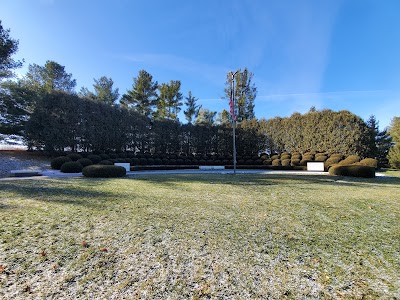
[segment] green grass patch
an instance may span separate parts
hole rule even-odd
[[[191,299],[209,298],[224,299],[308,298],[359,299],[395,299],[400,297],[400,179],[382,177],[367,179],[319,176],[253,175],[165,175],[115,179],[45,179],[0,181],[0,299],[14,299],[20,297],[42,298]]]

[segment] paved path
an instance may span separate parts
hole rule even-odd
[[[145,175],[160,175],[183,174],[232,174],[235,172],[232,170],[205,170],[190,169],[186,170],[162,170],[140,171],[135,171],[127,172],[127,177],[135,177]],[[276,174],[285,175],[316,175],[325,176],[330,174],[327,172],[305,171],[277,170],[261,170],[241,169],[236,171],[237,174],[263,174],[278,175]],[[0,178],[0,181],[9,180],[35,179],[56,178],[70,178],[74,177],[79,178],[79,177],[83,178],[82,173],[63,173],[57,170],[42,170],[42,176],[22,177],[12,177]],[[376,177],[383,177],[387,175],[381,173],[376,173]]]

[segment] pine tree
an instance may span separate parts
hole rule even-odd
[[[374,115],[371,115],[367,121],[366,120],[366,124],[368,128],[368,143],[369,149],[367,155],[367,156],[372,158],[376,158],[378,157],[377,138],[379,134],[379,123],[376,119]]]
[[[389,150],[388,158],[390,164],[393,168],[400,169],[400,117],[394,117],[389,128],[389,134],[390,134],[392,138],[394,143],[393,147]]]
[[[153,81],[153,77],[149,73],[144,70],[140,70],[137,78],[133,77],[133,82],[132,89],[127,91],[122,97],[121,101],[121,105],[124,107],[129,108],[137,112],[142,115],[149,117],[152,113],[157,99],[157,93],[158,83]]]
[[[181,109],[182,101],[181,103],[182,98],[182,94],[180,92],[180,88],[181,84],[179,80],[171,80],[169,84],[164,83],[160,85],[158,89],[159,91],[159,95],[156,106],[157,109],[152,116],[156,119],[161,119],[178,120],[178,114]]]
[[[190,90],[187,97],[185,97],[186,100],[184,104],[187,106],[187,110],[184,111],[185,117],[189,124],[192,124],[193,120],[194,120],[197,118],[199,111],[200,110],[202,106],[201,105],[197,105],[196,103],[198,100],[198,98],[195,98],[192,94]]]
[[[236,120],[239,122],[246,120],[250,120],[255,118],[254,108],[255,106],[254,101],[256,97],[257,93],[257,89],[252,82],[253,77],[253,73],[249,72],[247,68],[243,70],[238,70],[234,78],[235,84],[234,91],[235,97],[236,111],[237,109]],[[227,75],[227,79],[225,85],[225,95],[224,99],[230,99],[231,95],[232,83],[232,75],[230,71]]]
[[[5,78],[12,77],[13,75],[12,69],[18,68],[22,66],[23,61],[15,61],[11,56],[18,51],[18,47],[19,41],[11,38],[9,34],[11,30],[7,29],[4,29],[2,25],[0,19],[0,80]]]

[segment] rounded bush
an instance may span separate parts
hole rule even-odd
[[[325,162],[327,160],[327,156],[323,155],[318,155],[315,157],[315,161],[320,162]]]
[[[292,153],[291,159],[297,159],[301,160],[302,159],[302,155],[299,153],[294,153],[293,155]]]
[[[268,159],[270,157],[268,155],[264,154],[262,155],[260,156],[262,157],[260,157],[262,161],[264,161]]]
[[[201,159],[199,161],[198,159],[198,164],[201,165],[206,165],[206,160],[202,159]]]
[[[248,159],[245,161],[245,165],[253,165],[254,164],[254,160],[252,159]]]
[[[272,160],[272,166],[281,166],[281,160],[279,159],[276,159]]]
[[[333,165],[338,164],[341,160],[341,156],[330,156],[324,163],[325,169],[327,170]]]
[[[162,165],[168,165],[169,163],[169,159],[167,158],[163,158],[162,161]]]
[[[127,158],[127,157],[126,153],[120,152],[121,153],[117,153],[117,157],[120,158]]]
[[[237,160],[237,164],[240,165],[245,165],[245,160],[243,159],[239,159],[241,160]]]
[[[338,163],[341,165],[350,165],[356,163],[360,161],[360,157],[357,155],[351,155],[349,156],[343,160]]]
[[[78,162],[84,167],[88,166],[93,164],[91,160],[86,158],[81,158],[83,159],[80,159],[76,162]]]
[[[126,170],[124,167],[111,165],[89,165],[91,166],[84,167],[82,171],[83,175],[87,177],[105,178],[118,177],[122,177],[126,175]]]
[[[180,158],[176,160],[176,164],[179,165],[183,165],[184,164],[184,160]]]
[[[83,166],[79,162],[75,161],[68,161],[70,162],[66,162],[61,166],[60,171],[64,173],[78,173],[82,172]]]
[[[109,156],[111,159],[116,159],[119,157],[114,153],[110,153]]]
[[[98,163],[100,165],[113,165],[114,163],[108,160],[103,160]]]
[[[264,162],[260,159],[256,159],[258,160],[254,160],[254,164],[257,165],[262,165],[263,163]]]
[[[289,167],[291,163],[291,159],[282,159],[281,161],[281,165],[287,167],[288,165]]]
[[[193,164],[193,160],[188,158],[187,157],[184,161],[184,164],[187,165],[192,165]]]
[[[136,166],[139,165],[140,161],[140,159],[138,158],[134,158],[133,157],[132,162],[131,164]]]
[[[154,159],[152,158],[147,158],[147,164],[150,165],[154,165],[155,163]]]
[[[80,154],[76,153],[71,153],[66,156],[72,160],[72,161],[76,161],[83,158]]]
[[[159,158],[155,158],[154,161],[154,165],[162,165],[162,160]]]
[[[304,159],[304,158],[300,161],[299,165],[302,166],[307,166],[308,161],[309,162],[311,162],[314,160],[310,159]]]
[[[329,170],[329,174],[331,175],[344,176],[361,177],[366,178],[374,178],[375,176],[375,168],[373,167],[362,165],[333,165]]]
[[[272,160],[271,159],[267,159],[263,161],[263,165],[272,165]]]
[[[302,160],[312,161],[314,160],[314,156],[311,154],[304,154],[302,158]]]
[[[272,161],[280,158],[280,155],[276,154],[275,154],[271,156],[271,159]]]
[[[99,154],[99,156],[100,156],[102,160],[107,160],[111,159],[111,156],[108,155],[103,153],[104,154]]]
[[[289,154],[282,154],[280,160],[281,158],[281,161],[289,159],[290,160],[291,159],[291,155]]]
[[[169,165],[176,165],[177,163],[176,159],[169,159]]]
[[[293,159],[292,157],[291,162],[291,166],[300,166],[300,164],[301,160],[299,159]]]
[[[358,163],[356,164],[368,166],[372,167],[376,169],[378,168],[378,161],[376,159],[370,158],[366,158],[362,160]]]
[[[51,168],[56,170],[60,170],[62,165],[67,162],[71,162],[72,161],[69,157],[65,156],[55,157],[51,162]]]
[[[140,158],[139,161],[139,165],[147,165],[147,159],[143,157],[144,158]]]
[[[88,155],[88,157],[87,158],[91,160],[93,163],[93,164],[97,164],[98,163],[102,160],[100,156],[98,155],[91,154],[93,155]]]

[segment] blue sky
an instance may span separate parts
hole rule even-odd
[[[312,105],[318,109],[349,110],[366,120],[372,113],[376,116],[382,129],[390,124],[392,118],[400,114],[400,0],[303,0],[299,1],[241,0],[157,0],[95,0],[0,0],[0,18],[5,28],[10,28],[12,37],[20,40],[19,51],[15,57],[25,59],[25,66],[18,70],[18,74],[25,74],[30,63],[42,65],[48,60],[53,60],[65,66],[77,81],[77,91],[83,86],[91,89],[95,78],[105,75],[112,78],[122,94],[132,86],[132,78],[137,76],[139,70],[145,69],[160,83],[181,79],[184,96],[190,89],[204,107],[217,111],[229,108],[228,102],[221,99],[227,72],[246,67],[255,74],[253,80],[259,92],[254,104],[257,118],[286,117],[295,112],[306,113]]]

